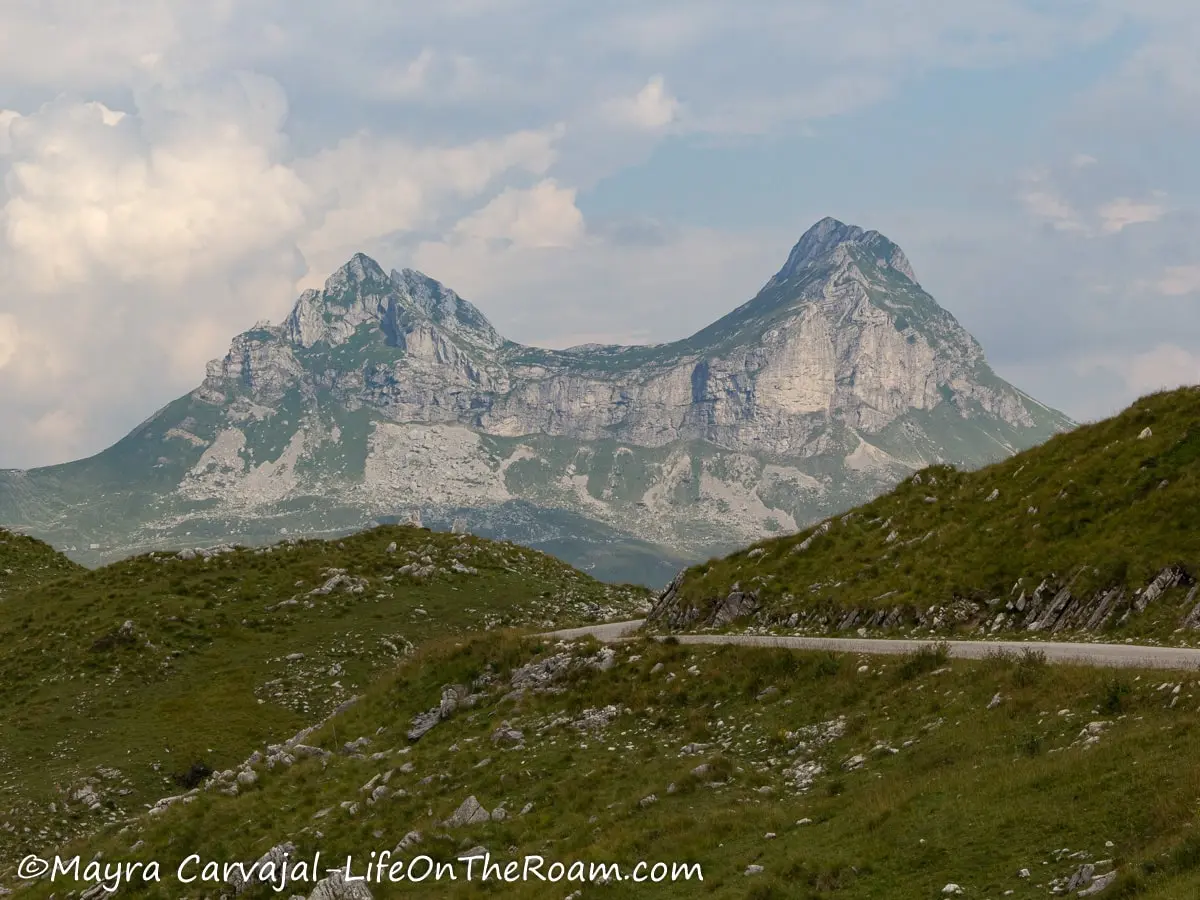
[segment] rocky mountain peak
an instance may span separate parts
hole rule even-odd
[[[307,349],[322,341],[332,346],[344,343],[364,326],[382,331],[393,339],[414,324],[423,322],[481,349],[496,349],[505,341],[478,309],[432,278],[412,269],[394,270],[388,275],[375,260],[362,253],[357,253],[327,279],[322,290],[307,289],[298,299],[281,330],[290,343]]]
[[[388,278],[381,266],[370,257],[360,252],[354,254],[349,261],[332,273],[326,280],[322,294],[326,300],[341,299],[346,292],[370,286],[382,286],[387,283]]]
[[[783,267],[775,277],[776,282],[786,281],[806,269],[837,264],[848,260],[850,248],[859,249],[874,254],[875,265],[896,271],[916,284],[916,278],[910,263],[901,249],[877,231],[868,231],[854,225],[849,225],[831,217],[825,217],[808,229],[792,249]]]
[[[436,280],[416,270],[405,268],[391,271],[390,279],[399,290],[401,297],[410,308],[433,321],[437,325],[478,346],[494,349],[502,345],[504,340],[487,319],[476,307]]]

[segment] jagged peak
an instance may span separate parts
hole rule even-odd
[[[305,348],[324,340],[334,345],[343,342],[360,326],[376,327],[391,333],[404,328],[403,322],[426,320],[477,347],[493,349],[505,344],[504,340],[479,310],[438,281],[413,269],[394,270],[389,274],[372,258],[360,252],[332,273],[321,290],[308,289],[301,294],[282,327],[282,333],[291,342]]]
[[[916,284],[915,274],[909,261],[901,249],[878,231],[864,229],[827,216],[818,221],[806,231],[792,249],[783,267],[775,277],[777,281],[787,280],[804,268],[831,262],[838,250],[848,245],[860,247],[874,251],[877,263],[901,274]]]
[[[382,267],[372,258],[361,252],[357,252],[348,261],[333,272],[325,282],[323,291],[327,294],[339,293],[350,287],[355,287],[372,282],[387,282],[387,276]]]
[[[417,270],[409,268],[391,271],[390,280],[399,288],[402,295],[418,310],[436,323],[477,343],[492,348],[499,347],[505,341],[479,309],[437,280]]]

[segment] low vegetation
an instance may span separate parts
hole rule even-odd
[[[43,541],[0,527],[0,602],[42,581],[50,580],[56,577],[82,572],[83,568],[65,557]],[[4,611],[0,606],[0,617]]]
[[[149,554],[90,571],[56,559],[48,548],[9,537],[17,547],[33,546],[24,558],[40,560],[21,569],[33,586],[0,600],[0,862],[25,848],[59,842],[103,821],[120,821],[196,775],[198,764],[215,769],[242,760],[255,745],[309,725],[358,692],[429,638],[514,626],[568,625],[636,614],[648,597],[644,589],[600,583],[552,558],[519,546],[404,526],[386,526],[340,540],[284,542],[268,548]]]
[[[1189,677],[1046,665],[1036,652],[970,663],[944,659],[937,649],[905,659],[635,641],[610,650],[587,640],[570,644],[498,634],[429,643],[368,690],[360,701],[290,746],[261,747],[258,755],[205,779],[195,792],[107,826],[101,834],[63,849],[87,859],[161,861],[161,882],[131,886],[127,894],[148,897],[212,896],[229,888],[174,882],[174,869],[185,856],[250,863],[289,843],[292,858],[366,862],[372,851],[394,850],[401,861],[423,854],[441,862],[486,851],[502,862],[538,853],[548,861],[618,862],[627,876],[639,860],[700,863],[703,880],[649,885],[612,881],[601,893],[610,897],[929,898],[956,884],[966,897],[1041,897],[1100,885],[1105,898],[1190,896],[1200,885],[1200,857],[1193,824],[1200,797],[1190,740],[1200,725],[1200,683]],[[601,891],[579,883],[468,884],[461,864],[456,881],[370,885],[374,897],[430,896],[585,897]],[[68,886],[38,881],[18,890],[18,897],[61,896]],[[431,729],[412,741],[413,719],[442,704]],[[246,898],[274,896],[274,888],[260,884],[242,893]],[[312,884],[291,886],[284,895],[309,896]]]

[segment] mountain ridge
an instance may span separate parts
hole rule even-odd
[[[578,516],[609,528],[601,542],[632,540],[665,548],[664,556],[698,558],[807,523],[872,496],[913,470],[937,462],[976,466],[1043,440],[1074,423],[995,376],[976,340],[916,282],[904,251],[882,235],[827,218],[810,227],[755,297],[688,337],[664,344],[543,349],[505,339],[478,308],[441,283],[413,269],[390,270],[360,252],[329,276],[322,290],[304,290],[281,325],[262,323],[232,339],[228,354],[209,363],[201,386],[163,409],[111,449],[88,460],[24,473],[0,473],[0,520],[35,527],[35,533],[106,554],[156,546],[212,531],[251,542],[281,533],[350,531],[380,517],[500,509],[516,500]],[[510,536],[515,541],[531,530],[525,514]]]

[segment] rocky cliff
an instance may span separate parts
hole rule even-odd
[[[123,441],[91,460],[25,473],[0,473],[0,518],[83,552],[117,553],[186,536],[220,539],[343,529],[420,509],[428,522],[465,518],[468,526],[527,542],[535,532],[585,568],[608,556],[619,561],[605,576],[658,580],[680,558],[693,558],[790,530],[869,498],[921,466],[937,462],[973,467],[1039,442],[1072,423],[995,376],[976,341],[921,288],[903,251],[880,234],[824,218],[801,238],[783,266],[755,297],[688,339],[651,346],[584,346],[554,351],[505,340],[478,309],[443,285],[411,269],[386,273],[373,259],[357,254],[318,290],[305,291],[281,326],[260,323],[234,339],[228,355],[209,364],[203,385],[155,415]],[[99,515],[96,493],[105,493],[110,512]]]

